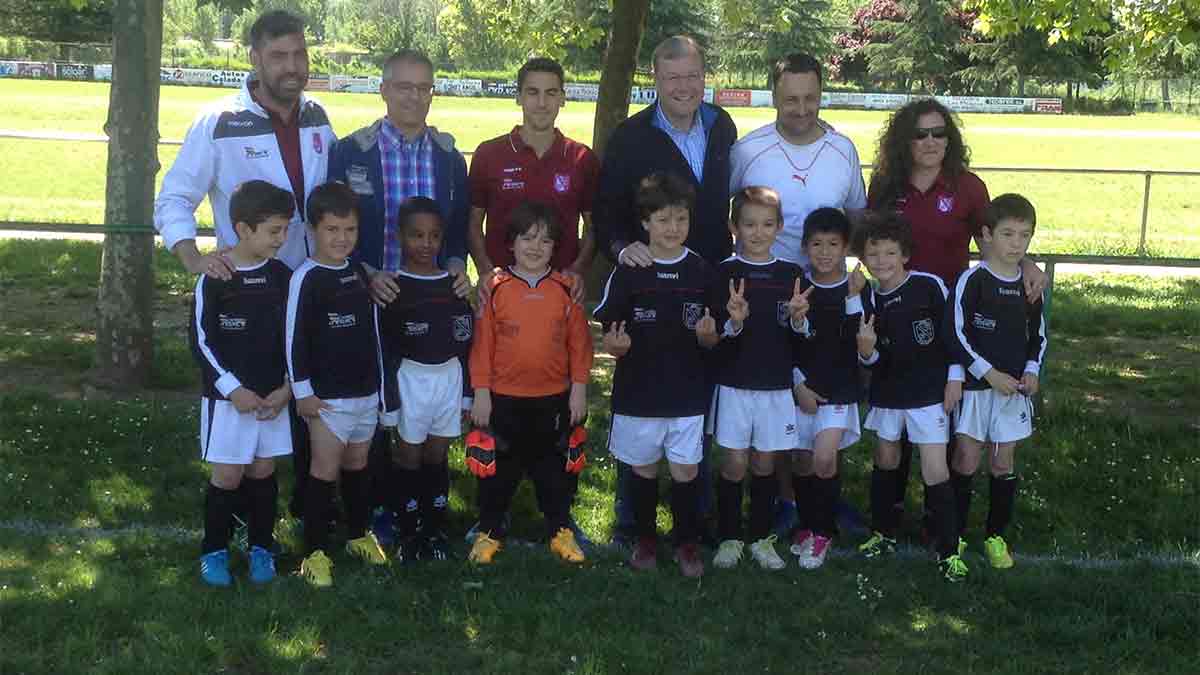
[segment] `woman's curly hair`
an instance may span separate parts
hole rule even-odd
[[[874,169],[870,181],[869,202],[879,208],[888,208],[907,191],[913,165],[911,141],[919,119],[922,115],[935,112],[941,115],[945,121],[948,142],[942,165],[942,173],[951,179],[968,171],[970,159],[970,151],[963,141],[957,116],[945,106],[934,98],[924,98],[907,103],[894,113],[881,133],[878,142]]]

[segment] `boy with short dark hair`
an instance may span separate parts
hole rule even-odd
[[[990,502],[983,549],[991,567],[1001,569],[1012,567],[1013,561],[1003,534],[1012,517],[1018,479],[1014,472],[1015,445],[1032,434],[1033,409],[1029,398],[1036,394],[1047,342],[1041,297],[1028,303],[1020,263],[1026,254],[1036,226],[1036,212],[1031,202],[1018,194],[1005,194],[992,199],[981,228],[983,262],[961,274],[955,286],[947,324],[955,360],[967,369],[967,377],[955,424],[957,440],[950,473],[955,487],[959,526],[965,530],[972,492],[971,480],[979,465],[983,443],[993,444],[990,453]]]
[[[810,263],[808,278],[814,289],[810,301],[808,339],[798,347],[795,392],[797,404],[797,450],[793,456],[793,485],[798,504],[799,520],[790,549],[804,570],[822,567],[836,531],[835,506],[840,498],[839,452],[856,442],[860,436],[858,405],[861,395],[856,339],[862,308],[860,295],[865,283],[859,274],[846,274],[845,259],[850,239],[850,222],[841,210],[821,207],[809,214],[804,223],[803,246]]]
[[[264,583],[275,577],[272,534],[277,507],[278,486],[274,472],[274,457],[292,454],[292,441],[289,416],[281,413],[291,398],[284,357],[282,329],[290,270],[274,257],[286,238],[287,226],[296,206],[292,194],[265,181],[255,180],[240,184],[230,197],[230,217],[239,241],[227,254],[234,270],[231,279],[223,281],[201,274],[197,280],[190,334],[193,350],[203,374],[200,444],[203,458],[212,468],[205,504],[205,528],[200,578],[211,586],[229,586],[228,545],[239,485],[244,487],[248,497],[248,533],[251,582]]]
[[[478,315],[469,368],[474,394],[471,417],[478,430],[489,429],[497,445],[492,476],[479,475],[480,526],[469,556],[471,562],[488,565],[503,545],[502,522],[523,474],[530,474],[545,519],[550,550],[563,561],[581,563],[585,558],[568,523],[572,494],[565,443],[587,412],[586,388],[593,358],[592,343],[584,308],[572,299],[572,283],[549,266],[563,229],[551,207],[528,201],[513,211],[506,233],[516,263],[489,278],[489,294]]]
[[[947,469],[947,452],[952,412],[962,396],[963,367],[950,363],[948,347],[942,335],[948,290],[938,276],[906,269],[913,252],[912,228],[899,214],[889,213],[877,215],[858,234],[858,253],[879,286],[863,290],[864,315],[857,334],[859,361],[872,371],[869,394],[870,408],[864,426],[876,432],[877,441],[870,487],[872,534],[858,551],[870,558],[894,552],[899,513],[895,508],[902,436],[907,436],[919,450],[928,507],[941,573],[948,582],[964,580],[968,570],[958,553],[958,535],[953,490]]]
[[[320,588],[332,585],[332,562],[328,556],[331,500],[339,478],[347,528],[346,552],[373,565],[386,564],[387,558],[374,535],[366,530],[370,504],[367,453],[377,427],[381,368],[375,306],[370,298],[367,271],[362,264],[349,262],[358,238],[357,196],[343,183],[331,182],[315,188],[309,198],[306,211],[315,246],[312,256],[294,271],[289,288],[286,329],[288,367],[298,412],[309,423],[312,455],[303,520],[306,555],[299,570],[309,583]]]
[[[778,487],[774,474],[774,452],[789,452],[795,447],[796,421],[788,365],[792,362],[796,336],[807,330],[808,285],[799,266],[771,255],[772,246],[783,226],[782,209],[777,191],[764,187],[746,187],[733,197],[730,229],[735,236],[738,253],[721,263],[713,306],[718,309],[712,332],[723,325],[721,340],[714,355],[717,371],[712,422],[715,442],[725,451],[717,487],[719,537],[721,541],[713,565],[722,568],[736,567],[742,556],[742,483],[749,468],[752,475],[750,489],[749,548],[752,556],[762,569],[779,570],[786,566],[774,547],[776,535],[770,533],[772,510]]]
[[[630,478],[636,538],[629,565],[636,570],[654,569],[657,564],[656,510],[658,499],[657,463],[665,456],[672,479],[671,500],[675,539],[675,559],[685,577],[700,577],[705,569],[698,552],[699,529],[697,469],[703,455],[704,416],[709,404],[705,362],[707,349],[715,344],[715,322],[708,307],[714,275],[711,266],[685,246],[695,193],[689,182],[672,173],[655,172],[641,181],[635,199],[655,263],[648,267],[617,266],[612,271],[594,315],[603,327],[605,350],[617,359],[613,382],[609,450],[614,457],[632,467]],[[707,325],[709,338],[702,337]]]
[[[383,425],[394,429],[398,438],[391,457],[389,506],[399,517],[397,559],[404,564],[422,558],[445,561],[451,553],[445,527],[449,490],[447,455],[451,441],[460,435],[463,410],[470,408],[465,373],[473,332],[473,312],[470,305],[455,294],[454,278],[436,263],[442,246],[443,222],[438,203],[426,197],[411,197],[400,205],[396,233],[400,239],[401,267],[394,280],[399,288],[396,299],[380,311],[380,328],[385,374]]]

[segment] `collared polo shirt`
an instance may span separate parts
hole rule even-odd
[[[704,163],[707,146],[707,133],[705,129],[698,110],[693,114],[693,122],[689,130],[681,131],[673,126],[662,111],[661,106],[656,105],[656,113],[652,124],[669,136],[688,163],[698,184],[703,182]]]
[[[573,264],[579,253],[579,225],[581,213],[591,213],[599,166],[596,156],[587,146],[566,137],[556,129],[554,142],[541,158],[521,138],[518,125],[508,134],[486,141],[479,146],[472,158],[469,177],[472,206],[486,211],[485,228],[485,246],[487,254],[495,266],[506,267],[516,263],[506,240],[508,219],[515,208],[525,201],[540,202],[555,209],[564,233],[551,262],[553,269],[561,270]]]
[[[948,288],[954,287],[960,274],[967,269],[970,243],[973,233],[978,231],[984,221],[984,213],[990,201],[986,185],[974,173],[966,172],[955,178],[939,174],[928,190],[921,192],[910,184],[905,194],[896,200],[895,207],[912,225],[914,250],[909,263],[909,269],[936,275],[941,278]]]

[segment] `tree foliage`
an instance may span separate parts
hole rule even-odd
[[[824,17],[831,4],[826,0],[718,0],[720,27],[716,62],[722,70],[739,73],[768,74],[775,60],[790,53],[801,51],[820,57],[830,54],[831,48],[830,38],[836,27],[826,24]]]
[[[519,61],[536,54],[562,59],[569,45],[584,47],[599,43],[605,36],[605,29],[595,24],[595,5],[587,0],[450,0],[437,19],[438,30],[445,35],[450,56],[456,65],[478,68]]]
[[[35,39],[59,42],[108,42],[112,37],[112,0],[5,0],[4,7],[0,12],[0,35],[18,36]]]

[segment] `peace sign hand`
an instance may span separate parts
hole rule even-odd
[[[711,347],[719,341],[715,319],[711,315],[710,310],[706,307],[703,315],[697,322],[695,326],[695,331],[699,343],[705,347]]]
[[[848,297],[855,297],[859,295],[865,287],[867,283],[866,278],[862,271],[862,265],[860,261],[848,277]]]
[[[873,324],[876,315],[871,315],[870,317],[860,316],[860,325],[856,336],[859,354],[862,358],[867,359],[874,353],[877,340],[877,336]]]
[[[808,299],[814,287],[811,286],[803,292],[800,291],[801,284],[800,279],[796,278],[794,286],[793,294],[787,305],[792,321],[799,325],[804,319],[810,306]]]
[[[740,330],[741,324],[748,318],[750,311],[748,301],[744,298],[745,286],[745,279],[739,280],[736,288],[733,279],[729,279],[729,299],[727,303],[726,308],[734,332]]]
[[[631,346],[631,339],[625,329],[626,325],[624,321],[620,322],[613,322],[603,337],[603,345],[606,351],[617,358],[621,358],[627,354]]]

